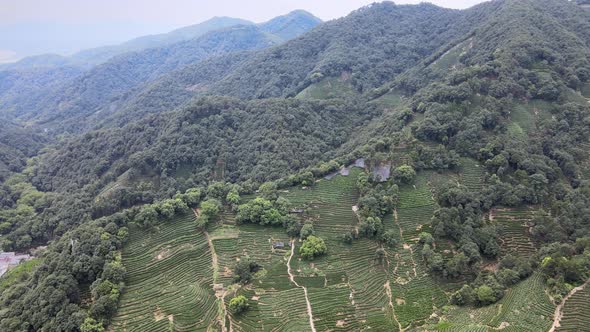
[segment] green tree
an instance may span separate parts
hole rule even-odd
[[[399,243],[399,237],[397,233],[393,230],[387,230],[381,237],[381,241],[390,248],[395,248]]]
[[[239,314],[242,313],[248,309],[249,305],[248,301],[246,297],[242,295],[239,295],[239,296],[232,298],[229,303],[229,310],[235,314]]]
[[[434,239],[430,233],[426,232],[421,232],[419,236],[419,242],[423,244],[427,244],[431,246],[434,243]]]
[[[201,190],[198,188],[190,188],[182,195],[180,195],[180,197],[188,206],[192,208],[196,208],[198,205],[201,199]]]
[[[278,196],[277,189],[278,191],[277,185],[275,182],[264,182],[259,188],[260,196],[268,200],[272,201],[277,200]]]
[[[240,196],[238,190],[234,188],[235,189],[230,190],[226,196],[226,202],[231,206],[232,210],[234,210],[235,211],[239,205],[240,201]]]
[[[451,297],[451,303],[453,304],[460,305],[464,305],[472,303],[475,299],[476,294],[472,287],[469,285],[463,285],[463,287],[459,290],[454,293]]]
[[[80,331],[83,332],[104,332],[105,330],[102,324],[98,322],[94,319],[90,317],[87,317],[84,321],[82,325],[80,327]]]
[[[234,276],[234,282],[244,284],[246,284],[252,280],[253,274],[257,272],[261,267],[259,264],[247,257],[242,257],[234,266],[233,270]]]
[[[495,298],[494,290],[490,287],[486,285],[481,285],[483,286],[478,287],[476,291],[477,295],[477,298],[480,303],[485,305],[493,303],[496,301],[496,296]]]
[[[398,167],[393,171],[393,176],[396,181],[399,182],[408,184],[413,182],[415,177],[416,177],[416,172],[412,166],[407,165],[403,165]]]
[[[327,247],[323,239],[312,235],[305,239],[299,251],[302,258],[308,260],[312,260],[317,257],[323,255],[327,252]]]
[[[300,234],[301,239],[306,239],[310,236],[315,235],[315,232],[312,223],[305,223],[301,229]]]
[[[153,205],[146,205],[141,208],[141,209],[139,213],[135,216],[134,221],[139,224],[143,226],[145,228],[149,228],[156,224],[158,220],[158,213],[154,207]]]
[[[201,202],[200,207],[200,212],[199,217],[197,220],[197,224],[202,227],[212,220],[216,218],[221,208],[221,204],[218,200],[210,198],[205,201]]]

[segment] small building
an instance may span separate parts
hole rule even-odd
[[[304,211],[306,210],[297,208],[295,209],[291,209],[289,212],[289,213],[294,214],[300,214],[306,212]]]
[[[283,242],[273,242],[272,247],[273,245],[273,249],[284,249],[285,247],[285,243]]]

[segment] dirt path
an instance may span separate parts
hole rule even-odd
[[[410,255],[411,261],[413,267],[413,271],[414,277],[417,277],[417,268],[416,270],[417,265],[414,259],[414,254],[413,249],[410,245],[406,243],[403,237],[403,228],[402,228],[400,223],[399,222],[398,216],[397,209],[394,209],[394,219],[396,224],[398,225],[400,233],[400,237],[402,241],[403,245],[403,248],[410,251]]]
[[[316,332],[316,327],[315,329],[313,314],[310,300],[308,295],[307,288],[303,286],[301,286],[294,280],[294,276],[290,265],[291,259],[293,258],[295,250],[295,241],[291,239],[291,254],[288,260],[287,267],[288,265],[288,273],[290,281],[297,287],[303,289],[304,291],[307,306],[307,310],[309,318],[310,327],[313,332]]]
[[[399,332],[403,332],[404,330],[402,326],[397,317],[393,303],[393,297],[391,288],[389,279],[384,285],[385,290],[389,300],[389,306],[391,307],[394,319],[398,325]]]
[[[205,236],[207,240],[208,244],[212,257],[212,264],[214,280],[213,281],[213,289],[215,293],[216,298],[220,301],[221,308],[222,310],[221,317],[218,318],[220,324],[223,332],[227,332],[226,324],[228,313],[225,303],[224,299],[227,293],[222,284],[220,288],[217,282],[217,277],[219,269],[218,258],[211,238],[208,232],[203,228],[202,231]],[[197,209],[193,209],[195,217],[199,218],[199,212]],[[231,319],[229,319],[230,329],[229,327],[229,332],[232,332],[233,330]]]
[[[567,300],[572,296],[579,291],[581,291],[590,283],[590,279],[588,279],[584,284],[571,290],[567,295],[556,308],[555,311],[554,316],[554,320],[551,328],[548,332],[555,332],[556,328],[561,327],[560,323],[562,318],[563,318],[563,308]]]

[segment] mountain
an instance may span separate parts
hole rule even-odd
[[[14,96],[4,94],[0,95],[0,107],[10,111],[15,116],[27,121],[32,120],[47,127],[51,123],[65,121],[60,126],[65,127],[68,121],[75,123],[67,130],[79,131],[85,129],[80,126],[85,117],[97,112],[112,112],[120,107],[117,98],[124,98],[131,90],[139,85],[144,85],[171,71],[193,63],[197,63],[208,58],[238,51],[265,48],[283,41],[282,37],[271,34],[275,29],[284,35],[294,35],[319,23],[319,20],[311,20],[311,15],[301,11],[282,16],[260,25],[240,25],[210,32],[200,37],[140,51],[123,54],[80,74],[72,79],[56,80],[55,84],[25,94]],[[189,29],[177,31],[173,36],[186,35],[190,32],[197,33],[196,26]],[[12,72],[11,76],[18,76],[18,72]],[[29,92],[23,88],[22,92]],[[4,84],[17,84],[13,82]]]
[[[255,23],[243,19],[227,17],[214,17],[206,21],[197,24],[184,27],[166,33],[139,37],[117,45],[104,46],[80,51],[70,56],[63,56],[55,54],[46,54],[27,57],[14,63],[0,65],[0,70],[28,69],[34,67],[45,67],[78,66],[84,68],[88,68],[103,63],[116,56],[130,52],[135,52],[151,48],[162,47],[179,42],[197,38],[209,32],[239,25],[255,25]],[[283,40],[291,39],[310,30],[322,21],[304,10],[298,10],[257,25],[263,30],[279,37]]]
[[[37,133],[31,129],[24,128],[17,124],[4,120],[0,122],[0,182],[4,182],[11,174],[21,171],[26,164],[27,159],[36,155],[39,151],[48,141],[42,134]]]
[[[241,98],[260,98],[296,95],[314,82],[318,82],[323,78],[343,78],[360,93],[380,85],[413,66],[447,42],[469,31],[477,16],[464,18],[459,11],[440,8],[432,5],[400,6],[388,2],[361,9],[342,19],[325,23],[299,38],[244,58],[242,54],[234,54],[213,58],[206,62],[196,63],[174,71],[140,87],[122,99],[118,99],[111,119],[101,119],[99,123],[128,122],[129,118],[148,112],[157,112],[182,105],[195,96],[206,95],[229,95]],[[458,29],[448,29],[449,25],[456,25]]]
[[[50,243],[45,255],[0,287],[0,330],[100,331],[104,329],[165,330],[351,330],[408,331],[508,329],[516,331],[583,330],[587,323],[590,262],[590,13],[574,2],[563,0],[493,0],[465,10],[450,10],[428,4],[400,6],[387,2],[365,6],[346,17],[323,24],[283,44],[228,53],[222,41],[234,32],[246,29],[260,36],[260,26],[230,28],[198,38],[211,41],[207,59],[175,65],[193,53],[173,52],[179,56],[144,67],[121,61],[98,83],[76,91],[80,83],[62,92],[68,102],[59,111],[30,114],[31,123],[46,121],[65,133],[77,123],[85,130],[56,136],[56,141],[30,159],[25,170],[1,186],[0,239],[3,250],[23,250]],[[148,83],[113,79],[114,74],[135,68]],[[128,89],[121,95],[97,88],[112,81]],[[78,100],[89,100],[85,107],[69,108]]]
[[[170,32],[161,34],[144,36],[133,39],[118,45],[106,46],[83,50],[71,56],[64,56],[53,54],[47,54],[27,57],[14,63],[0,65],[0,70],[29,69],[35,67],[45,67],[76,66],[83,68],[88,68],[105,62],[115,56],[130,52],[140,51],[149,48],[160,47],[182,41],[197,38],[211,31],[217,30],[237,25],[249,25],[253,24],[252,22],[236,18],[224,17],[215,17],[201,23],[177,29]]]
[[[251,25],[254,23],[242,19],[226,17],[215,17],[201,23],[177,29],[167,33],[162,34],[145,36],[133,39],[119,45],[101,47],[82,51],[75,54],[71,57],[73,61],[91,65],[100,64],[118,55],[130,52],[135,52],[150,48],[161,47],[179,42],[197,38],[209,32],[226,28],[238,25]]]
[[[259,27],[263,30],[279,37],[283,40],[290,40],[311,30],[322,22],[321,20],[310,13],[303,10],[297,10],[287,14],[287,15],[277,17],[267,22],[259,24]]]

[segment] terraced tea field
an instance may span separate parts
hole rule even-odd
[[[218,316],[218,307],[212,285],[213,281],[212,258],[205,236],[197,230],[193,214],[189,214],[161,223],[154,232],[135,228],[131,229],[129,242],[123,252],[123,262],[128,272],[125,290],[121,297],[118,312],[111,325],[114,331],[189,331],[206,330],[216,324]]]
[[[461,174],[420,172],[414,184],[400,187],[400,201],[395,213],[384,217],[384,227],[399,236],[399,245],[395,248],[385,248],[385,259],[377,260],[375,252],[381,245],[374,240],[360,239],[349,245],[340,240],[342,235],[358,226],[359,221],[352,207],[359,201],[355,183],[362,169],[352,168],[348,174],[318,181],[310,188],[291,188],[280,193],[295,206],[308,212],[296,215],[304,221],[313,223],[316,234],[326,241],[329,254],[310,262],[302,260],[298,253],[301,243],[288,238],[283,228],[246,224],[236,226],[234,214],[228,211],[223,212],[218,223],[203,231],[196,228],[194,214],[179,217],[161,224],[153,232],[132,227],[130,240],[123,252],[123,261],[128,269],[127,287],[121,299],[119,311],[110,327],[115,331],[418,331],[425,327],[446,331],[488,331],[502,327],[507,331],[541,331],[551,325],[553,308],[543,290],[542,280],[536,275],[512,288],[498,304],[482,308],[447,307],[450,287],[435,280],[429,273],[422,259],[418,242],[419,232],[430,229],[430,221],[436,207],[432,193],[438,182],[466,180],[472,187],[479,186],[483,176],[474,165],[466,163],[465,170],[472,170]],[[493,214],[494,221],[501,225],[507,241],[503,249],[531,253],[535,248],[527,241],[524,225],[532,213],[532,209],[496,209]],[[246,287],[233,284],[233,269],[236,261],[248,256],[264,267]],[[249,300],[250,307],[245,313],[234,315],[226,309],[231,298],[236,295],[245,295]],[[273,241],[289,244],[283,249],[273,249]]]
[[[319,82],[309,86],[298,94],[295,98],[306,99],[320,99],[343,98],[347,96],[359,94],[358,93],[344,74],[341,78],[326,78]]]
[[[485,174],[486,170],[484,165],[482,165],[475,160],[470,158],[461,158],[460,178],[460,182],[468,188],[472,190],[479,190],[483,187]]]
[[[590,281],[585,284],[581,290],[577,291],[566,300],[562,308],[562,316],[559,322],[559,326],[554,330],[559,332],[584,331],[590,327],[590,289],[588,285]]]
[[[507,291],[506,295],[496,304],[481,308],[463,307],[452,306],[447,312],[439,314],[442,322],[437,325],[437,330],[448,332],[465,332],[480,331],[485,332],[497,330],[509,332],[527,332],[548,331],[552,325],[554,306],[544,291],[544,283],[540,274],[536,273]]]
[[[527,224],[532,220],[535,210],[528,207],[522,207],[518,208],[512,208],[492,209],[490,215],[490,219],[499,226],[501,244],[501,248],[504,254],[509,253],[529,257],[535,253],[537,249],[532,241]]]

